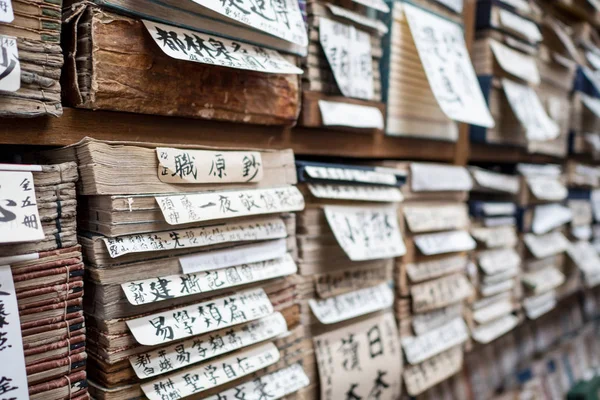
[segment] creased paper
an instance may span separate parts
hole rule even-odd
[[[45,237],[39,215],[35,191],[33,176],[31,172],[25,171],[4,171],[0,170],[0,243],[25,242],[40,240]]]
[[[525,81],[538,86],[540,82],[540,76],[534,58],[518,51],[514,50],[495,40],[491,40],[490,45],[495,58],[502,68],[505,71]]]
[[[408,205],[403,208],[404,215],[408,226],[411,232],[416,233],[434,231],[458,229],[468,227],[469,223],[469,218],[466,204],[426,205]]]
[[[407,361],[411,364],[418,364],[444,351],[461,344],[467,340],[469,336],[467,326],[462,318],[457,318],[438,328],[419,336],[402,337],[401,341]]]

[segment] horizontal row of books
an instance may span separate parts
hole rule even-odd
[[[568,358],[572,380],[586,377],[600,366],[596,301],[600,301],[600,258],[598,253],[600,210],[600,167],[571,163],[564,166],[523,164],[490,168],[393,161],[357,164],[336,164],[296,159],[290,150],[227,149],[211,147],[100,141],[88,138],[68,147],[35,153],[35,164],[0,164],[0,215],[0,311],[8,315],[0,330],[11,342],[0,353],[24,363],[0,364],[0,378],[17,398],[64,399],[70,398],[119,399],[356,399],[441,398],[487,398],[501,386],[521,391],[526,382],[514,373],[552,354],[586,354],[585,359]],[[552,371],[536,371],[527,375],[543,381]],[[569,348],[559,342],[567,335],[578,335]],[[563,395],[571,386],[564,384],[556,393]]]
[[[421,0],[283,1],[225,0],[216,4],[207,0],[167,0],[147,2],[137,0],[22,0],[4,0],[0,9],[0,116],[61,115],[63,104],[81,108],[186,117],[253,124],[386,130],[387,134],[456,141],[459,123],[470,124],[472,141],[526,147],[529,151],[565,156],[570,133],[574,153],[600,153],[600,89],[600,79],[595,71],[600,67],[600,39],[593,16],[600,15],[598,2],[523,0],[477,0],[474,26],[463,26],[463,0]],[[464,34],[477,28],[471,63]],[[562,10],[566,2],[580,14]]]

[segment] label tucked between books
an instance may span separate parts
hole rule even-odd
[[[344,126],[362,129],[384,129],[384,124],[382,112],[378,108],[369,106],[328,101],[323,100],[319,100],[318,104],[324,126]],[[352,115],[352,118],[347,117]]]
[[[534,210],[532,226],[532,231],[536,234],[544,234],[571,221],[573,216],[571,209],[560,204],[544,204],[535,206]]]
[[[412,366],[407,366],[403,374],[404,380],[408,394],[414,397],[439,383],[454,375],[462,369],[463,357],[463,352],[461,348],[457,346],[426,361],[418,365]]]
[[[375,186],[369,186],[347,185],[309,183],[308,187],[312,195],[319,198],[346,200],[361,201],[386,202],[401,202],[403,199],[400,189],[387,187]]]
[[[540,76],[534,58],[511,48],[493,39],[490,42],[491,49],[496,60],[502,69],[512,75],[534,85],[539,85],[540,81]]]
[[[411,286],[412,308],[415,313],[425,312],[459,302],[472,295],[473,291],[473,287],[464,274],[456,274],[419,284]]]
[[[475,249],[476,243],[467,231],[456,230],[458,231],[453,231],[416,235],[413,239],[417,247],[422,254],[427,256],[455,252],[467,251]]]
[[[420,206],[405,206],[403,211],[406,221],[411,232],[416,233],[464,228],[469,225],[469,218],[466,204],[429,205],[425,204]]]
[[[402,345],[407,361],[411,364],[418,364],[440,353],[465,342],[469,337],[468,328],[462,318],[456,318],[450,322],[423,335],[405,337],[401,339]]]
[[[503,27],[510,31],[514,32],[531,41],[536,43],[542,41],[542,35],[537,25],[533,22],[505,9],[499,9],[500,23]]]
[[[15,37],[0,35],[0,54],[3,58],[0,58],[0,91],[14,92],[20,89],[21,81],[21,68],[18,54],[17,41]]]
[[[410,174],[411,190],[415,192],[465,191],[470,191],[473,186],[473,181],[467,169],[463,167],[444,164],[426,163],[418,163],[414,162],[410,164]]]
[[[39,215],[35,191],[33,176],[31,172],[27,171],[5,171],[0,169],[0,243],[25,242],[40,240],[45,237]],[[0,63],[0,77],[2,67]],[[0,78],[0,86],[2,83],[2,78]]]
[[[8,23],[12,22],[14,18],[14,14],[12,5],[11,0],[3,0],[1,1],[0,2],[0,22]]]

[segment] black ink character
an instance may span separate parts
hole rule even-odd
[[[178,176],[182,179],[191,175],[195,179],[197,179],[197,168],[195,164],[195,157],[189,155],[189,153],[183,153],[175,156],[175,170],[172,176]]]
[[[172,327],[168,326],[165,326],[165,318],[161,316],[153,319],[149,320],[150,324],[156,329],[155,336],[162,336],[162,340],[172,340],[174,337],[174,333]]]

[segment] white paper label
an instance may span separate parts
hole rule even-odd
[[[587,60],[592,66],[595,70],[596,70],[600,69],[600,55],[592,51],[586,51],[585,55]]]
[[[394,295],[393,291],[386,282],[376,286],[358,290],[321,300],[309,299],[308,302],[313,313],[322,324],[331,324],[351,319],[363,315],[388,308],[393,305]]]
[[[536,234],[543,234],[549,232],[549,231],[567,223],[571,221],[573,216],[571,209],[558,204],[546,204],[535,206],[532,227],[532,231]]]
[[[474,340],[480,343],[487,344],[503,335],[516,327],[520,319],[512,314],[508,314],[490,323],[477,328],[472,331],[472,336]]]
[[[412,308],[415,313],[423,312],[439,308],[462,301],[473,294],[473,287],[464,274],[455,274],[420,284],[411,286]]]
[[[402,338],[401,341],[407,361],[411,364],[418,364],[442,352],[465,342],[469,336],[467,326],[462,318],[456,318],[447,324],[419,336],[411,336]]]
[[[319,100],[318,103],[324,126],[344,126],[362,129],[384,129],[384,119],[381,110],[375,107],[369,106]],[[349,114],[354,117],[348,118]]]
[[[287,236],[286,226],[281,218],[276,217],[272,218],[263,218],[248,222],[230,223],[221,224],[207,227],[193,228],[144,234],[121,236],[114,238],[102,238],[111,257],[115,258],[126,254],[143,252],[160,251],[188,248],[194,248],[219,244],[282,238]]]
[[[362,26],[368,30],[371,29],[376,30],[382,35],[386,34],[389,30],[386,24],[381,21],[353,11],[349,10],[348,8],[340,7],[330,3],[325,3],[326,7],[328,8],[332,15],[348,20]]]
[[[20,89],[21,81],[21,68],[18,53],[17,40],[13,37],[0,35],[0,91],[14,92]]]
[[[414,236],[414,241],[421,253],[427,256],[454,252],[467,251],[475,249],[476,243],[467,231],[451,231],[449,232],[444,232],[418,235]]]
[[[539,86],[540,80],[540,76],[534,59],[530,56],[515,50],[495,40],[491,40],[490,43],[491,48],[496,60],[505,71],[525,81]]]
[[[141,384],[142,390],[149,400],[162,400],[166,398],[179,399],[211,389],[260,370],[279,361],[280,357],[279,351],[272,342],[216,360],[212,363],[205,363],[174,374],[166,375],[154,380]]]
[[[537,25],[533,22],[505,9],[499,9],[500,22],[502,26],[509,30],[517,33],[533,42],[540,42],[542,39],[542,35]]]
[[[370,36],[368,33],[358,30],[353,26],[344,24],[324,18],[319,18],[319,40],[335,78],[337,85],[344,96],[366,99],[372,99],[374,95],[372,63]]]
[[[514,215],[517,211],[516,204],[508,202],[502,202],[498,203],[492,202],[487,202],[482,204],[482,210],[484,215],[489,217],[490,216],[497,216]]]
[[[307,165],[305,169],[306,174],[312,178],[316,179],[353,182],[392,186],[397,186],[398,180],[397,175],[400,171],[392,170],[395,172],[382,172],[381,170],[345,168],[336,166],[325,166]]]
[[[413,163],[410,164],[411,176],[411,190],[415,192],[426,191],[470,191],[473,186],[473,182],[467,169],[463,167],[443,164]]]
[[[509,280],[490,284],[481,284],[479,289],[482,296],[487,297],[492,296],[511,290],[515,287],[515,282],[514,278]]]
[[[265,73],[286,74],[303,74],[302,70],[283,58],[277,51],[235,41],[210,34],[180,28],[146,20],[142,20],[151,36],[160,49],[167,55],[172,58],[181,60],[245,70],[251,70]]]
[[[555,267],[549,267],[538,271],[530,272],[523,274],[522,281],[526,286],[533,290],[536,294],[545,292],[556,288],[564,283],[565,279],[565,275]]]
[[[319,198],[346,200],[361,201],[388,202],[401,202],[403,199],[400,189],[396,188],[372,186],[366,186],[319,184],[307,184],[312,195]]]
[[[263,376],[258,377],[249,382],[244,383],[228,390],[222,392],[217,395],[208,397],[206,400],[225,400],[229,399],[258,400],[277,400],[295,392],[309,385],[310,381],[300,364],[295,364]]]
[[[304,46],[308,46],[308,40],[306,28],[299,6],[298,2],[291,0],[284,0],[276,2],[266,2],[256,3],[250,0],[223,1],[193,0],[194,2],[233,20],[269,34],[299,45]]]
[[[442,4],[457,13],[462,13],[463,9],[463,0],[435,0],[439,3]]]
[[[463,255],[456,255],[439,259],[417,263],[406,264],[407,274],[412,282],[417,282],[438,277],[453,272],[465,271],[467,266],[468,260],[467,256]]]
[[[481,308],[473,312],[473,319],[479,324],[485,324],[504,315],[511,313],[513,310],[513,305],[511,299],[506,299],[501,301],[493,303],[487,306]]]
[[[156,151],[159,164],[158,169],[158,177],[160,181],[171,183],[220,183],[257,182],[261,180],[263,176],[262,158],[260,152],[242,151],[217,151],[182,149],[157,147]]]
[[[561,166],[554,164],[536,164],[519,163],[517,166],[517,171],[521,174],[528,178],[539,176],[553,177],[556,179],[558,179],[562,173]]]
[[[480,227],[471,229],[471,234],[475,239],[484,244],[486,248],[509,247],[514,247],[518,242],[518,240],[515,227],[511,226],[499,226],[497,227]]]
[[[534,90],[530,87],[503,78],[502,81],[503,88],[511,108],[511,109],[526,131],[527,140],[545,141],[554,139],[559,136],[560,131],[559,127],[547,114],[539,98]]]
[[[562,233],[558,232],[553,232],[543,235],[537,235],[530,233],[524,235],[524,241],[527,247],[534,257],[539,259],[544,258],[564,252],[568,247],[569,243]]]
[[[464,41],[464,34],[461,25],[403,1],[402,5],[408,21],[409,26],[431,89],[440,107],[449,118],[458,121],[486,127],[494,127],[494,122],[483,96]]]
[[[268,297],[262,288],[237,293],[231,296],[219,298],[188,306],[125,321],[128,327],[139,344],[151,346],[165,343],[213,331],[258,319],[273,313],[273,307]]]
[[[11,0],[0,0],[0,22],[2,22],[9,23],[13,21],[14,17],[14,15]]]
[[[531,12],[531,8],[527,0],[501,0],[502,3],[506,4],[515,8],[516,9],[524,12],[527,13]]]
[[[297,267],[290,254],[286,254],[284,257],[271,260],[247,264],[193,274],[175,275],[122,283],[121,286],[130,304],[136,305],[152,303],[160,301],[214,291],[293,274],[297,272]]]
[[[24,354],[17,300],[11,269],[9,265],[0,266],[0,359],[4,361],[0,365],[0,396],[3,400],[17,399],[29,400],[29,395],[27,377]]]
[[[33,176],[31,172],[21,171],[0,171],[0,243],[25,242],[40,240],[45,237],[39,215],[35,191]]]
[[[499,249],[497,250],[489,250],[478,254],[478,261],[480,267],[486,275],[494,275],[513,268],[520,267],[521,259],[517,252],[513,249]]]
[[[587,275],[594,275],[600,273],[600,257],[590,242],[583,241],[571,243],[567,250],[567,253],[571,259],[577,266],[579,269]]]
[[[418,365],[412,366],[408,366],[404,371],[403,376],[407,391],[410,396],[415,396],[434,386],[459,372],[462,368],[463,360],[463,353],[461,347],[456,347],[446,352],[440,354]]]
[[[240,265],[244,264],[255,263],[282,257],[287,253],[287,244],[285,239],[262,242],[225,249],[197,253],[186,256],[180,257],[179,260],[183,273],[187,274],[208,271]]]
[[[545,314],[555,308],[557,303],[556,294],[553,290],[535,297],[525,298],[523,302],[524,309],[526,314],[528,318],[534,320]]]
[[[461,316],[464,308],[462,303],[458,303],[450,306],[425,313],[416,314],[412,315],[412,325],[413,329],[417,335],[422,335],[447,323]]]
[[[304,200],[299,190],[294,186],[286,186],[288,187],[234,191],[197,193],[198,194],[185,194],[165,196],[156,196],[155,198],[167,223],[174,225],[212,220],[232,218],[251,215],[257,215],[299,211],[304,208]]]
[[[589,225],[582,225],[578,226],[572,226],[571,229],[571,233],[576,239],[581,240],[589,241],[592,237],[592,227]]]
[[[449,204],[445,205],[432,205],[410,206],[405,206],[403,211],[406,221],[411,232],[416,233],[464,228],[469,225],[469,218],[466,204]]]
[[[395,320],[391,312],[314,337],[314,345],[320,379],[321,393],[320,399],[325,400],[355,399],[364,399],[395,400],[400,397],[401,389],[401,350],[398,341],[398,333]]]
[[[384,13],[389,13],[390,9],[388,5],[386,4],[384,0],[352,0],[355,2],[359,4],[361,4],[365,6]]]
[[[514,194],[518,193],[520,186],[518,177],[510,175],[498,173],[477,168],[472,168],[470,170],[476,183],[482,187],[488,189],[503,192]]]
[[[406,250],[398,225],[396,207],[358,207],[336,206],[325,206],[324,210],[327,220],[339,244],[352,261],[357,261],[388,258],[401,256],[405,254]]]
[[[220,355],[276,337],[287,332],[287,324],[282,314],[276,312],[271,315],[250,323],[214,332],[207,336],[193,338],[129,357],[129,361],[136,374],[140,379],[144,379],[172,371],[216,357]]]
[[[539,176],[541,177],[527,177],[526,180],[529,188],[534,196],[539,200],[552,201],[557,201],[564,200],[568,194],[567,188],[556,178]]]

